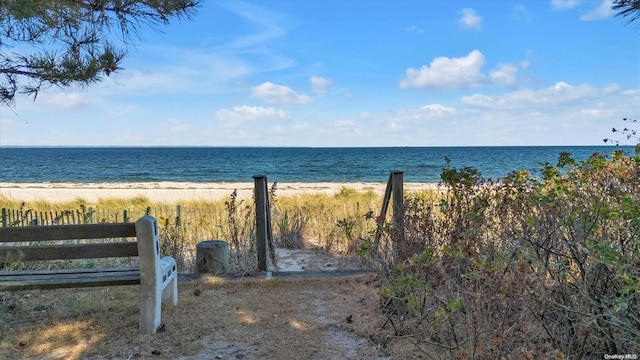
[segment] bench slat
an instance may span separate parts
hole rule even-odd
[[[41,241],[58,240],[81,239],[115,238],[122,237],[136,237],[135,223],[115,223],[113,224],[95,224],[73,225],[40,226],[26,227],[14,227],[0,228],[0,243],[5,242],[18,242]]]
[[[125,268],[112,268],[108,269],[71,269],[47,271],[41,271],[0,272],[0,291],[11,290],[23,290],[44,289],[63,288],[86,287],[128,285],[140,284],[140,273],[139,269]]]
[[[136,242],[120,242],[116,243],[75,244],[52,245],[24,246],[17,247],[15,246],[0,246],[0,262],[14,262],[29,261],[48,260],[71,259],[105,258],[116,257],[125,257],[138,256],[138,248]]]

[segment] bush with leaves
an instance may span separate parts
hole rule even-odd
[[[412,341],[416,350],[430,357],[439,358],[445,352],[451,358],[547,357],[600,358],[605,354],[640,353],[640,265],[640,156],[628,156],[617,150],[609,158],[597,153],[579,164],[566,153],[561,154],[556,165],[544,164],[536,177],[525,171],[516,171],[500,181],[487,181],[473,168],[456,169],[449,166],[443,170],[440,196],[410,196],[405,199],[407,241],[398,244],[401,262],[397,264],[386,263],[380,295],[388,319],[384,326],[392,329],[389,339]]]

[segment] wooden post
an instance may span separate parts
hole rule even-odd
[[[382,228],[386,220],[386,215],[388,207],[392,192],[393,177],[393,173],[394,172],[390,173],[386,188],[380,213],[377,219],[377,227],[373,247],[374,251],[377,252],[379,248],[382,232]]]
[[[392,197],[393,219],[394,238],[393,245],[393,251],[394,263],[398,263],[398,243],[404,243],[405,236],[404,225],[405,211],[403,201],[403,171],[392,171]]]
[[[7,213],[6,208],[2,208],[1,210],[1,214],[2,228],[7,227]]]
[[[256,221],[256,243],[258,266],[258,270],[267,272],[267,252],[268,230],[269,229],[267,211],[268,202],[267,181],[266,176],[262,175],[254,175],[254,189]]]
[[[181,205],[176,205],[176,227],[180,227],[182,226],[181,211]]]

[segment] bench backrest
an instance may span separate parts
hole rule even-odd
[[[15,262],[49,260],[84,259],[95,258],[126,257],[138,256],[139,252],[137,241],[60,244],[55,244],[50,242],[62,240],[95,239],[106,239],[130,237],[136,237],[136,223],[117,223],[112,224],[58,225],[52,226],[16,227],[0,228],[0,262]],[[23,243],[19,245],[6,246],[8,243]],[[38,246],[33,246],[32,242],[38,242]]]
[[[153,216],[145,215],[136,221],[135,225],[135,229],[138,240],[137,244],[140,258],[141,283],[149,282],[149,284],[153,283],[150,289],[159,289],[164,281],[161,277],[163,273],[161,260],[159,236],[158,225],[157,221]],[[173,260],[173,272],[176,272],[175,263]]]

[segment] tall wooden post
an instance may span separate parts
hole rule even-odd
[[[395,238],[393,242],[393,253],[394,263],[398,263],[398,243],[404,243],[405,237],[404,225],[405,213],[403,198],[403,171],[392,171],[392,197],[393,219],[393,226]]]
[[[268,225],[269,220],[267,215],[268,203],[267,178],[263,175],[254,175],[254,188],[256,223],[256,243],[258,266],[258,270],[267,272],[267,247],[269,226]]]
[[[181,229],[182,225],[181,209],[181,205],[177,204],[179,205],[176,205],[176,227]]]

